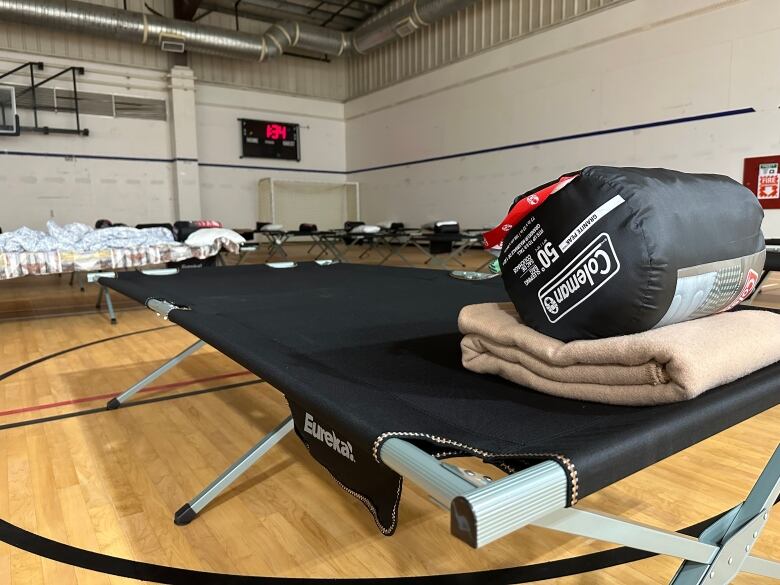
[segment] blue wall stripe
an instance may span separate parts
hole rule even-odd
[[[198,159],[190,158],[161,158],[139,157],[104,155],[45,152],[17,151],[7,150],[0,150],[0,155],[19,156],[45,157],[50,158],[69,158],[93,160],[123,161],[128,162],[172,163],[177,161],[186,162],[198,162]]]
[[[346,174],[346,171],[331,170],[290,167],[279,167],[261,166],[240,164],[214,163],[199,162],[199,167],[214,168],[243,169],[250,170],[264,170],[289,172],[319,173],[324,174]]]
[[[681,124],[698,121],[739,115],[756,112],[753,107],[730,110],[645,123],[586,132],[506,145],[427,158],[404,162],[368,167],[349,171],[349,173],[360,173],[441,161],[509,150],[592,137],[677,124]]]
[[[0,150],[0,155],[60,158],[133,162],[155,163],[196,162],[199,167],[212,168],[329,174],[355,174],[442,161],[560,142],[665,126],[740,115],[757,112],[753,107],[743,108],[663,120],[645,123],[579,133],[493,147],[395,163],[380,165],[345,171],[291,167],[278,167],[238,164],[201,162],[193,158],[158,158],[100,155]]]

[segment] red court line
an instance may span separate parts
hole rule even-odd
[[[112,393],[97,395],[75,399],[18,408],[4,411],[0,411],[0,417],[5,416],[54,408],[62,406],[72,405],[104,399],[108,399],[116,396],[121,392],[112,392]],[[149,386],[140,390],[139,393],[143,393],[167,390],[187,385],[218,380],[240,376],[250,375],[251,372],[245,370],[241,371],[200,378],[154,386]]]

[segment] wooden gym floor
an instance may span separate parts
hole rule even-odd
[[[68,276],[27,278],[0,283],[0,373],[29,366],[0,379],[0,519],[36,534],[81,549],[149,563],[231,574],[298,577],[357,577],[422,575],[469,572],[531,564],[605,550],[610,545],[530,527],[476,552],[449,536],[448,517],[409,482],[404,492],[399,529],[391,539],[380,535],[361,503],[341,491],[328,474],[311,459],[297,438],[291,434],[188,527],[175,527],[171,515],[288,413],[282,395],[216,351],[206,347],[159,379],[134,401],[140,405],[108,412],[101,409],[109,397],[127,387],[193,342],[195,338],[126,300],[115,299],[120,311],[116,327],[94,309],[97,287],[88,284],[85,294],[68,285]],[[780,410],[779,406],[586,498],[581,505],[674,530],[690,526],[732,507],[744,497],[779,440]],[[71,585],[135,583],[139,582],[58,563],[0,543],[0,584]],[[672,558],[656,557],[548,582],[567,584],[668,583],[679,562]],[[754,551],[760,556],[780,558],[780,518],[774,515]],[[780,307],[780,285],[761,295],[759,304]],[[742,574],[735,582],[743,585],[773,582]],[[484,261],[482,253],[472,252],[466,260],[474,268]],[[500,474],[472,460],[462,461],[467,467]],[[305,247],[294,247],[295,256],[303,255]],[[421,264],[422,258],[408,253],[413,262]],[[247,261],[263,261],[259,253]]]

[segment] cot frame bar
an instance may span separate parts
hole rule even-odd
[[[309,254],[314,247],[319,247],[321,251],[315,257],[315,261],[330,253],[336,261],[342,262],[346,261],[338,248],[337,244],[330,239],[331,237],[335,237],[335,232],[314,232],[307,235],[312,239],[313,243],[308,252]]]
[[[267,260],[269,260],[278,253],[283,257],[287,258],[288,254],[284,246],[291,236],[287,231],[261,231],[259,232],[268,242],[268,253]]]
[[[698,539],[682,534],[580,507],[567,507],[568,480],[564,469],[555,461],[545,461],[490,483],[471,482],[453,466],[442,462],[408,441],[390,437],[379,448],[379,458],[386,465],[430,494],[433,500],[450,509],[451,534],[476,549],[526,526],[532,525],[654,553],[682,558],[683,562],[670,585],[727,585],[741,571],[780,580],[780,562],[750,555],[754,544],[768,520],[772,507],[780,496],[780,444],[775,450],[744,502],[738,505],[710,525]],[[295,428],[293,418],[289,416],[174,514],[175,525],[186,525]],[[205,344],[199,340],[114,399],[120,404],[143,387]],[[173,309],[183,309],[165,301],[151,299],[146,306],[165,319]]]
[[[150,373],[124,391],[107,402],[106,407],[107,410],[113,410],[119,408],[129,400],[142,389],[185,359],[203,347],[206,343],[200,339]]]
[[[398,438],[390,438],[380,448],[380,458],[387,465],[429,493],[437,502],[450,503],[451,533],[473,547],[478,548],[525,526],[533,525],[625,546],[653,553],[678,557],[684,561],[671,583],[675,585],[727,584],[741,571],[780,579],[780,562],[748,555],[767,521],[772,506],[780,494],[780,444],[775,450],[745,501],[713,523],[698,539],[685,535],[579,507],[566,507],[567,480],[563,470],[556,462],[546,461],[478,488],[460,476],[452,473],[445,465],[412,444]]]
[[[293,417],[287,416],[278,426],[265,436],[190,501],[174,513],[174,523],[180,526],[188,524],[207,506],[230,486],[282,439],[294,429]]]
[[[117,317],[109,288],[101,284],[96,301],[96,309],[101,310],[103,299],[105,299],[106,307],[111,325],[117,325]],[[100,278],[115,278],[117,273],[113,271],[104,271],[100,272],[87,272],[86,277],[80,276],[81,289],[84,293],[84,280],[88,283],[98,283]],[[171,268],[159,268],[157,269],[150,269],[142,270],[143,274],[156,275],[164,275],[176,273],[179,269]],[[71,273],[71,284],[72,286],[74,276],[76,272]],[[218,254],[218,258],[224,262]],[[85,273],[78,272],[80,275]]]
[[[395,233],[391,232],[385,233],[380,233],[379,237],[382,243],[388,247],[388,253],[380,261],[377,265],[382,265],[394,256],[398,256],[407,266],[414,266],[402,253],[412,242],[414,235],[422,234],[417,230],[409,230]]]
[[[101,285],[98,292],[98,296],[96,302],[96,309],[100,310],[102,306],[103,299],[105,299],[107,311],[109,315],[111,325],[116,325],[117,321],[116,314],[113,305],[112,299],[110,294],[110,290],[106,287]]]

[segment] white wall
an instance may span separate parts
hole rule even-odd
[[[235,89],[204,84],[198,84],[196,97],[202,210],[204,217],[219,220],[231,227],[252,227],[258,218],[258,181],[265,177],[322,181],[344,181],[346,164],[345,129],[342,104],[338,102]],[[300,124],[301,162],[268,159],[241,159],[240,129],[239,117]]]
[[[84,65],[87,74],[79,78],[79,90],[159,99],[168,101],[168,121],[144,120],[82,115],[82,125],[91,131],[88,137],[23,132],[19,137],[0,136],[0,203],[3,209],[0,225],[6,231],[25,225],[42,230],[50,217],[61,223],[76,221],[92,224],[99,217],[132,224],[176,220],[176,189],[172,160],[177,154],[172,146],[173,132],[169,74],[155,70],[44,57],[46,70],[35,75],[44,76],[70,65]],[[258,179],[269,176],[314,180],[345,181],[345,152],[343,103],[198,83],[196,87],[196,116],[187,115],[193,134],[197,133],[196,154],[200,181],[202,217],[221,220],[231,227],[253,226],[257,219]],[[287,121],[301,124],[302,162],[259,159],[240,160],[240,117]],[[40,56],[0,51],[0,73],[28,60],[41,60]],[[68,113],[42,113],[39,124],[55,127],[74,127],[74,116]],[[21,109],[22,125],[32,125],[32,111]],[[67,76],[53,85],[70,90]],[[300,172],[295,169],[334,171],[336,173]],[[11,83],[25,83],[23,76],[5,80]],[[211,165],[229,165],[220,169]]]
[[[81,124],[91,131],[88,137],[27,132],[18,137],[0,136],[0,202],[2,209],[0,224],[5,231],[25,225],[41,229],[50,217],[61,223],[76,221],[92,223],[101,217],[131,223],[169,220],[173,218],[173,205],[171,163],[117,160],[112,157],[170,160],[171,156],[168,122],[84,115]],[[166,100],[167,82],[164,74],[158,71],[86,63],[86,75],[79,79],[79,90]],[[39,120],[40,125],[75,128],[75,118],[72,113],[43,113]],[[28,60],[28,56],[16,53],[0,52],[0,71],[7,71]],[[40,79],[74,63],[51,57],[45,59],[46,69],[35,74]],[[70,79],[65,77],[45,86],[70,89]],[[32,125],[32,111],[20,110],[23,125]],[[11,78],[3,81],[22,84],[25,78]],[[109,157],[95,160],[89,156]],[[29,59],[41,60],[30,55]]]
[[[202,215],[236,227],[251,226],[257,218],[257,180],[269,176],[309,180],[345,181],[344,171],[361,184],[361,211],[365,220],[397,219],[416,225],[431,219],[455,217],[467,226],[494,225],[515,195],[571,169],[590,164],[662,166],[691,171],[721,172],[740,180],[743,157],[780,153],[780,76],[770,56],[780,53],[780,4],[774,0],[633,0],[470,58],[346,103],[196,82],[196,120]],[[83,116],[92,133],[89,137],[25,135],[19,138],[0,138],[0,201],[4,207],[0,226],[10,230],[23,224],[40,228],[52,214],[58,221],[93,221],[101,216],[129,223],[175,219],[170,116],[168,122]],[[47,65],[84,65],[88,72],[79,85],[84,90],[170,100],[167,73],[158,69],[91,63],[45,57]],[[240,158],[238,117],[301,123],[302,162]],[[604,135],[368,172],[355,170],[553,137],[736,109],[755,108],[755,113]],[[0,66],[4,71],[34,55],[0,50]],[[765,227],[768,236],[780,236],[780,211],[768,211]],[[89,159],[85,155],[140,158],[144,160]],[[3,155],[4,150],[56,156]],[[58,114],[59,126],[70,122],[72,117]]]
[[[436,218],[457,218],[466,226],[494,225],[503,216],[513,196],[570,170],[590,164],[660,166],[687,171],[723,173],[741,181],[743,157],[780,153],[780,70],[772,64],[772,56],[780,53],[780,4],[774,0],[634,0],[405,82],[347,103],[347,167],[352,170],[581,133],[742,108],[756,108],[754,113],[571,140],[383,170],[349,173],[350,180],[360,181],[363,216],[368,222],[394,218],[415,225]],[[764,227],[766,235],[780,237],[780,211],[768,211]]]

